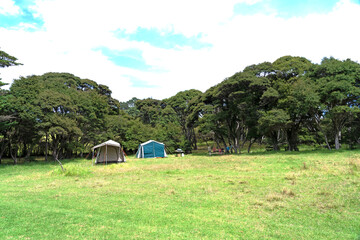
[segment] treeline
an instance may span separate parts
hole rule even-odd
[[[360,84],[360,64],[350,60],[341,61],[333,58],[324,58],[320,64],[314,64],[302,57],[283,56],[272,63],[268,62],[249,66],[203,93],[197,90],[182,91],[167,99],[132,99],[127,102],[120,102],[111,97],[111,89],[88,79],[82,79],[67,73],[48,73],[41,76],[22,77],[14,81],[9,90],[0,90],[0,163],[2,157],[13,157],[15,164],[19,156],[29,158],[33,155],[43,155],[47,158],[49,152],[54,159],[80,157],[85,157],[91,147],[105,140],[112,139],[121,143],[127,153],[135,152],[139,143],[152,139],[165,143],[170,152],[179,147],[189,152],[197,148],[198,141],[209,143],[215,142],[218,148],[232,147],[237,154],[247,144],[249,152],[252,145],[256,142],[274,150],[279,150],[281,146],[290,151],[298,151],[298,144],[308,144],[327,147],[329,149],[339,149],[343,142],[354,148],[360,142],[360,112],[359,108]]]
[[[29,159],[31,155],[46,155],[50,152],[54,159],[79,157],[85,157],[92,146],[109,139],[121,142],[125,152],[132,153],[136,151],[139,143],[152,139],[165,142],[170,151],[182,145],[183,141],[180,122],[176,112],[171,106],[171,98],[168,105],[156,100],[149,99],[136,101],[136,110],[126,112],[120,108],[120,102],[111,97],[111,92],[108,87],[87,79],[81,79],[69,73],[48,73],[41,76],[22,77],[14,81],[9,91],[2,90],[0,103],[1,123],[0,127],[1,133],[0,160],[2,156],[13,157],[15,164],[19,156]],[[201,94],[200,90],[193,92]]]
[[[225,145],[231,143],[238,151],[247,141],[250,148],[255,141],[271,145],[273,150],[278,150],[284,144],[286,149],[291,151],[298,150],[298,143],[325,146],[329,149],[339,149],[342,141],[352,147],[359,143],[360,137],[359,99],[360,95],[360,64],[350,60],[341,61],[333,58],[324,58],[320,64],[313,64],[305,58],[301,57],[283,56],[272,63],[266,62],[250,66],[206,91],[198,102],[198,115],[194,114],[193,122],[199,124],[201,132],[213,132],[216,141]]]
[[[232,146],[235,152],[239,153],[241,148],[247,145],[249,152],[252,145],[257,142],[265,145],[268,149],[279,150],[283,146],[285,150],[294,151],[298,150],[298,144],[306,144],[333,149],[340,149],[342,143],[346,143],[351,149],[360,143],[360,64],[349,59],[342,61],[332,58],[324,58],[320,64],[314,64],[302,57],[283,56],[272,63],[266,62],[249,66],[218,84],[209,89],[204,93],[194,90],[180,92],[171,98],[160,101],[152,99],[139,100],[133,99],[126,103],[122,103],[123,108],[128,114],[141,119],[143,123],[158,126],[163,121],[173,122],[180,126],[183,137],[182,147],[187,151],[197,148],[197,140],[204,142],[215,141],[218,148],[226,149],[227,146]],[[177,116],[172,121],[170,116]]]

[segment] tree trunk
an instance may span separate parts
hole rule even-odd
[[[328,141],[327,135],[326,134],[322,128],[320,123],[321,121],[320,122],[320,117],[321,116],[317,115],[315,117],[315,122],[317,126],[320,131],[324,136],[324,139],[326,143],[328,149],[331,150],[331,147]]]
[[[288,151],[298,151],[297,142],[297,129],[292,128],[288,130],[287,131],[287,139],[289,147]]]
[[[239,139],[235,138],[234,141],[234,149],[236,154],[241,153]]]
[[[25,156],[26,158],[27,154],[27,149],[28,147],[25,141],[23,144],[23,148],[21,152],[22,152],[20,156],[21,157]]]
[[[62,163],[58,160],[59,153],[58,149],[53,149],[53,155],[52,153],[55,162],[56,160],[59,164],[63,172],[64,170]]]
[[[73,157],[73,153],[72,149],[66,149],[66,151],[65,155],[66,159],[72,159]]]
[[[58,156],[59,154],[57,150],[58,149],[53,149],[52,154],[54,161],[58,160]]]
[[[191,129],[192,133],[192,139],[193,149],[196,150],[197,150],[197,140],[195,132],[195,129],[193,128]]]
[[[275,151],[279,151],[280,149],[279,145],[277,144],[279,143],[273,143],[273,150]]]
[[[0,151],[0,163],[1,165],[1,161],[4,151],[5,153],[6,145],[6,141],[2,141]]]
[[[60,153],[59,142],[60,140],[54,137],[52,137],[53,141],[52,142],[52,155],[54,159],[54,161],[57,161]]]
[[[340,145],[341,131],[337,130],[335,132],[335,149],[338,150],[340,149]]]
[[[48,134],[46,131],[46,138],[45,153],[45,161],[48,161]]]
[[[17,150],[18,152],[17,146],[15,149],[13,154],[13,152],[11,148],[11,143],[9,140],[9,150],[12,160],[13,158],[14,162],[15,166],[18,162],[17,157]]]
[[[328,141],[327,135],[326,134],[323,130],[320,125],[318,125],[320,132],[324,135],[324,139],[328,149],[331,150],[332,150],[330,145]]]
[[[257,140],[255,138],[253,142],[252,139],[250,139],[248,148],[247,152],[250,153],[251,148],[252,144]]]
[[[31,144],[29,148],[27,149],[25,158],[28,162],[29,161],[31,154],[32,151],[34,147],[35,146]]]
[[[324,134],[324,138],[326,143],[329,150],[332,150],[330,145],[328,141],[327,135],[324,133],[322,134]]]
[[[280,130],[278,131],[273,131],[270,136],[271,138],[272,143],[273,147],[274,152],[275,151],[279,151],[280,150],[279,145],[279,134]]]
[[[245,144],[247,141],[246,139],[242,141],[241,148],[244,148]]]
[[[15,166],[18,162],[17,155],[17,150],[15,150],[13,155],[12,151],[10,151],[12,159],[14,160],[14,162]]]

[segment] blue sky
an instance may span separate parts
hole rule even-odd
[[[182,90],[195,88],[203,91],[251,64],[267,61],[272,61],[284,55],[292,55],[303,56],[314,62],[319,62],[323,57],[350,58],[359,62],[360,51],[357,42],[359,35],[355,30],[360,19],[360,2],[356,0],[229,0],[215,1],[199,0],[195,1],[141,0],[124,1],[110,0],[0,0],[0,48],[18,58],[25,65],[1,70],[3,80],[11,83],[12,79],[33,74],[41,74],[51,71],[64,71],[108,85],[119,100],[126,100],[135,96],[139,98],[149,97],[162,98],[168,97]]]
[[[30,23],[36,25],[40,29],[43,24],[43,22],[41,18],[35,18],[33,14],[30,10],[26,9],[22,9],[22,14],[16,15],[0,15],[0,25],[1,27],[10,28],[14,27],[16,28],[19,24],[24,23]]]
[[[102,53],[102,54],[108,57],[110,61],[114,62],[117,65],[125,67],[139,69],[137,70],[147,71],[151,69],[151,66],[146,64],[146,63],[142,56],[142,52],[140,50],[136,49],[127,49],[122,51],[112,50],[106,47],[102,47],[98,48]]]
[[[265,0],[251,5],[244,3],[239,3],[234,6],[234,13],[237,14],[250,15],[260,13],[272,14],[275,13],[282,18],[303,17],[310,14],[319,13],[327,13],[331,11],[335,6],[338,0],[284,0]]]
[[[149,29],[138,27],[135,32],[128,34],[123,30],[119,30],[115,32],[116,37],[121,38],[128,39],[126,40],[133,41],[146,42],[153,46],[166,49],[169,49],[185,47],[190,47],[194,49],[198,49],[207,47],[211,47],[211,43],[201,42],[201,32],[196,36],[187,37],[182,34],[171,31],[162,31],[158,29],[154,28]]]
[[[19,24],[23,23],[27,23],[35,25],[37,28],[41,28],[43,24],[43,20],[39,17],[35,17],[36,13],[32,10],[31,6],[34,4],[34,0],[16,0],[12,2],[14,3],[14,8],[17,8],[17,12],[16,14],[6,13],[0,14],[0,27],[11,28],[15,28],[20,25]]]

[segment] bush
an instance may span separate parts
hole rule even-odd
[[[61,168],[58,168],[53,171],[52,174],[56,175],[71,176],[87,176],[91,174],[92,173],[90,169],[88,167],[84,167],[81,165],[67,165],[65,166],[64,167],[64,171],[61,170]]]

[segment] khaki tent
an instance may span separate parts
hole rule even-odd
[[[95,148],[97,151],[95,163],[105,163],[103,164],[112,163],[125,162],[126,159],[123,151],[120,144],[112,140],[109,140],[105,142],[93,147],[92,149],[93,155],[93,159],[94,157]]]

